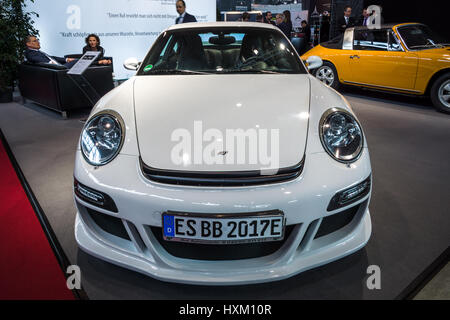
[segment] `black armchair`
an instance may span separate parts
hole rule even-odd
[[[80,88],[67,74],[68,69],[63,66],[48,64],[33,64],[25,62],[19,66],[19,88],[24,101],[28,99],[41,105],[61,113],[63,117],[67,117],[67,112],[72,110],[84,108],[93,107],[96,102],[92,99],[88,99],[85,94]],[[87,69],[83,75],[100,97],[104,95],[114,88],[112,73],[112,65],[106,65],[104,66],[92,66]]]

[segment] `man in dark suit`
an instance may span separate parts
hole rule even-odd
[[[28,36],[26,40],[26,44],[27,48],[25,51],[25,56],[28,62],[35,63],[46,63],[66,66],[67,68],[71,68],[76,62],[76,60],[72,58],[66,58],[51,56],[41,51],[40,50],[40,43],[38,39],[34,36]]]
[[[322,24],[320,30],[320,42],[326,42],[329,40],[330,34],[330,15],[328,11],[324,11],[322,15]]]
[[[276,23],[271,19],[273,19],[271,11],[267,11],[266,13],[265,22],[268,23],[272,24],[272,25],[276,26]]]
[[[303,39],[302,46],[300,49],[300,54],[302,54],[306,52],[310,48],[311,34],[311,28],[308,24],[306,20],[303,20],[301,23],[301,28],[300,33],[303,33],[304,35]]]
[[[344,33],[347,28],[354,27],[356,23],[354,18],[352,16],[351,18],[352,9],[350,6],[346,6],[344,9],[344,16],[339,17],[337,20],[337,27],[340,33]]]
[[[285,34],[288,39],[290,39],[290,34],[288,25],[284,22],[285,17],[284,14],[277,14],[276,17],[276,26]]]
[[[185,23],[192,22],[197,22],[195,16],[191,15],[186,12],[186,5],[184,0],[178,0],[176,3],[176,9],[179,15],[179,17],[175,20],[175,24]]]
[[[357,25],[362,26],[368,26],[370,22],[370,19],[369,19],[372,14],[369,14],[369,13],[367,9],[368,8],[364,8],[362,14],[359,19]]]

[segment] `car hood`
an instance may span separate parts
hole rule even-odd
[[[137,135],[141,159],[149,167],[168,170],[203,171],[238,171],[286,168],[299,164],[303,158],[306,147],[310,97],[310,84],[309,75],[268,75],[262,74],[240,75],[205,75],[137,76],[134,85],[134,97]],[[249,136],[241,145],[235,135],[241,128]]]

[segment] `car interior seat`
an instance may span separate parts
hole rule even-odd
[[[199,35],[193,34],[195,35],[186,35],[181,38],[179,43],[180,45],[180,52],[177,69],[196,70],[201,70],[207,68],[207,61],[202,41]]]

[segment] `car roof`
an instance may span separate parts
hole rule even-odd
[[[168,31],[186,29],[204,28],[219,27],[241,27],[256,28],[276,30],[281,30],[271,24],[258,22],[240,22],[201,22],[185,23],[173,25],[166,29]]]
[[[408,25],[418,25],[422,23],[413,22],[409,22],[407,23],[396,23],[382,24],[380,27],[380,29],[391,29],[395,27],[398,27]],[[366,26],[355,26],[354,29],[357,30],[363,30],[370,29]]]

